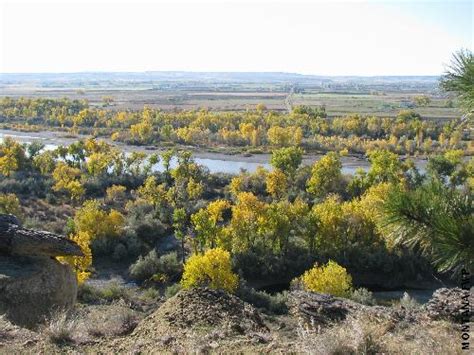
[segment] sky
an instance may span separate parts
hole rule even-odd
[[[44,1],[0,0],[0,73],[42,72],[125,71],[247,71],[286,72],[321,75],[438,75],[442,73],[453,52],[461,48],[472,49],[474,36],[474,1],[401,1],[321,1],[229,0],[187,1],[122,1],[118,0]]]

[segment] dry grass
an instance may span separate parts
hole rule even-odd
[[[63,345],[75,342],[74,341],[74,336],[78,327],[78,319],[74,316],[70,315],[65,312],[58,312],[52,316],[45,326],[42,328],[41,332],[46,339],[53,344],[59,345]]]
[[[95,311],[90,313],[86,318],[85,326],[87,334],[96,337],[124,336],[132,332],[137,325],[140,318],[137,314],[128,308],[117,305],[114,305],[109,307],[98,307]]]
[[[357,318],[351,317],[342,323],[321,331],[304,329],[300,324],[298,332],[298,351],[317,354],[378,354],[382,353],[391,354],[461,354],[456,330],[453,324],[442,322],[412,323],[401,322],[397,324],[387,320],[380,320],[365,316]]]

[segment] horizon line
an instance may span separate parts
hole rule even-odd
[[[53,75],[64,74],[68,75],[77,74],[136,74],[159,73],[175,73],[198,74],[276,74],[291,75],[313,77],[361,77],[365,78],[382,77],[439,77],[444,74],[370,74],[312,74],[285,71],[218,71],[196,70],[163,70],[123,71],[91,70],[86,70],[84,71],[71,71],[31,72],[0,72],[0,76],[3,75]]]

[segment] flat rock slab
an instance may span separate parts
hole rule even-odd
[[[82,256],[83,254],[79,246],[72,241],[62,236],[56,234],[43,231],[39,231],[23,228],[17,218],[14,215],[0,214],[0,254],[7,255],[49,256]]]

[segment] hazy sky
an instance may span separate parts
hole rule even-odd
[[[0,72],[139,71],[158,70],[213,71],[279,71],[326,75],[436,75],[441,74],[453,51],[463,47],[473,49],[473,1],[314,1],[249,1],[130,1],[43,1],[1,0],[0,51]]]

